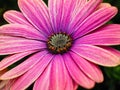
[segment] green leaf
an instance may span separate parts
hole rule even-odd
[[[110,67],[104,68],[106,75],[110,78],[116,80],[120,80],[120,66],[116,66],[118,67]]]

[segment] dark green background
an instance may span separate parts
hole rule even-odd
[[[102,67],[101,68],[103,72],[104,76],[105,79],[104,82],[100,84],[96,84],[95,88],[91,89],[94,90],[120,90],[120,66],[117,67],[112,68],[108,68]],[[2,16],[5,11],[13,9],[18,10],[19,10],[17,4],[17,0],[0,0],[0,25],[2,25],[6,23],[6,22],[3,18]],[[107,23],[114,23],[119,24],[120,22],[120,0],[104,0],[104,2],[108,2],[112,4],[112,5],[117,7],[119,10],[118,14],[109,22]],[[79,86],[78,90],[87,90],[85,89],[84,89],[80,87]],[[120,46],[116,46],[115,48],[120,49]],[[32,86],[27,89],[27,90],[31,90]],[[48,0],[43,0],[47,3]],[[2,56],[0,56],[0,59],[2,59]],[[79,74],[78,76],[80,76]]]

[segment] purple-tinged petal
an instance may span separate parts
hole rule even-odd
[[[39,52],[35,54],[20,64],[18,65],[14,68],[8,71],[4,74],[1,76],[0,77],[1,81],[2,80],[12,79],[17,77],[23,74],[32,68],[45,56],[48,52],[44,51],[43,52]]]
[[[44,0],[18,0],[18,3],[19,7],[23,14],[32,25],[41,32],[45,34],[46,34],[50,33],[51,29],[49,21],[49,19],[47,7],[43,1]]]
[[[30,51],[19,53],[12,55],[8,56],[1,61],[0,64],[0,71],[6,68],[16,62],[23,58],[24,58],[24,57],[36,52],[38,50],[33,50],[35,51]]]
[[[77,63],[76,65],[73,59],[72,61],[72,57],[68,54],[64,54],[64,57],[63,55],[65,63],[68,70],[70,74],[74,81],[83,87],[88,89],[92,88],[95,84],[95,82],[89,78],[82,72],[80,68],[78,68]],[[79,75],[81,76],[78,76]]]
[[[85,19],[82,23],[78,25],[76,29],[73,29],[77,32],[74,32],[73,38],[75,35],[75,39],[80,37],[98,28],[107,22],[116,15],[117,11],[117,8],[115,7],[104,7],[106,8],[102,8],[98,10]]]
[[[18,11],[12,10],[5,12],[4,15],[5,20],[10,23],[14,23],[21,24],[25,25],[32,26],[26,19],[22,13]]]
[[[72,57],[75,62],[84,73],[85,74],[91,79],[94,81],[99,83],[103,81],[103,75],[101,71],[98,66],[86,60],[80,56],[74,53],[75,52],[70,52],[70,53]]]
[[[0,27],[0,35],[7,35],[21,37],[32,39],[42,40],[46,40],[46,37],[37,30],[32,27],[26,25],[16,24],[6,24],[8,25],[4,25]]]
[[[61,22],[60,24],[62,16],[62,11],[64,0],[49,0],[48,3],[49,13],[52,27],[54,31],[54,32],[58,33],[56,32],[61,31],[58,29],[62,29],[60,27]]]
[[[23,52],[31,50],[40,49],[38,50],[45,48],[46,48],[46,44],[43,42],[38,41],[34,40],[21,39],[19,40],[12,40],[4,42],[1,42],[0,45],[0,54],[3,55],[8,54],[12,54],[16,53]]]
[[[116,66],[120,64],[120,57],[119,57],[113,53],[103,48],[102,48],[95,46],[83,44],[80,45],[74,46],[73,46],[71,50],[75,53],[89,61],[99,65],[105,66],[109,66],[107,67],[112,66]]]
[[[40,77],[36,80],[34,85],[33,90],[49,90],[50,80],[51,76],[50,78],[51,68],[51,63],[50,63]]]
[[[119,45],[120,43],[120,25],[115,24],[111,24],[109,25],[105,25],[104,27],[100,28],[94,32],[90,34],[84,36],[76,40],[76,44],[84,44],[99,45]]]
[[[69,24],[71,20],[72,15],[75,8],[76,4],[78,1],[79,0],[60,0],[63,1],[63,6],[61,5],[59,6],[60,10],[62,9],[62,15],[59,15],[59,13],[57,14],[61,17],[60,21],[56,21],[58,26],[59,22],[60,22],[60,27],[57,28],[57,30],[58,32],[60,28],[60,31],[64,32],[68,32],[66,31],[68,28]],[[58,18],[57,16],[56,18]],[[83,1],[84,1],[85,0],[83,0]],[[58,3],[58,2],[57,1],[57,3]],[[61,8],[61,7],[62,7],[63,8]]]
[[[76,27],[78,27],[78,25],[80,25],[89,15],[95,11],[98,6],[102,1],[103,0],[90,0],[80,9],[79,10],[75,16],[73,16],[73,20],[72,18],[71,22],[69,26],[69,28],[68,31],[69,29],[68,33],[70,34],[74,32]]]
[[[79,1],[77,0],[49,0],[48,5],[50,17],[52,26],[55,33],[57,33],[61,31],[65,32],[65,31],[67,28],[69,23],[72,16],[73,11],[77,2]],[[82,4],[82,1],[81,2]]]
[[[49,90],[64,90],[66,85],[67,79],[67,77],[66,77],[68,73],[67,74],[66,69],[62,56],[60,55],[56,55],[53,60],[52,63],[51,71],[50,80],[50,86]]]
[[[47,67],[51,61],[53,59],[54,55],[48,54],[43,58],[35,65],[33,65],[35,66],[30,69],[32,70],[30,70],[23,75],[17,79],[13,85],[12,87],[11,85],[11,90],[24,90],[25,89],[34,82],[34,81],[40,77],[40,76],[44,71]]]
[[[46,25],[48,29],[47,28],[47,32],[50,32],[50,35],[53,31],[52,30],[51,22],[50,24],[50,19],[49,15],[48,8],[42,0],[34,0],[35,5],[34,3],[34,5],[37,7],[35,8],[38,14],[42,16],[40,16],[37,18],[41,18],[40,17],[44,19],[45,25]],[[42,15],[42,14],[43,14],[44,15]]]

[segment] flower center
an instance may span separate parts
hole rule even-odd
[[[68,35],[65,33],[56,33],[58,34],[51,35],[47,42],[47,44],[49,51],[50,51],[55,54],[61,54],[67,52],[70,48],[72,44],[72,38]]]

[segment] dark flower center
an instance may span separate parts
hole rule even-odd
[[[72,44],[72,38],[68,35],[65,33],[56,33],[58,34],[51,35],[47,42],[47,44],[49,51],[55,54],[61,54],[67,52],[70,48]]]

